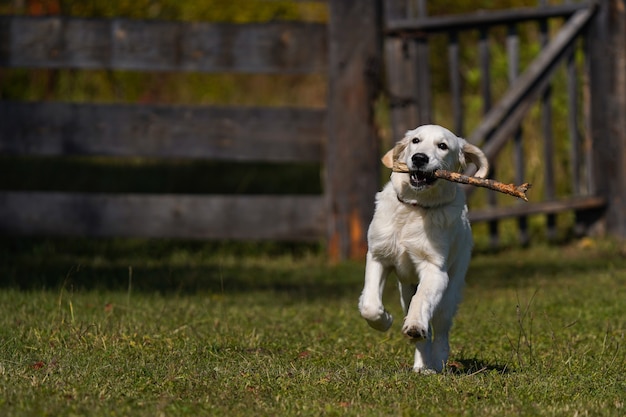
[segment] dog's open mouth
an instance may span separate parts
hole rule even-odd
[[[433,172],[419,171],[412,171],[409,173],[410,177],[410,184],[415,188],[421,188],[433,184],[437,179]]]

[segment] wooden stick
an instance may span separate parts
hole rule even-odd
[[[433,173],[436,177],[450,181],[477,186],[487,188],[522,199],[525,201],[529,201],[526,195],[526,191],[533,185],[529,183],[524,183],[520,185],[511,184],[506,184],[495,180],[468,176],[455,172],[443,170],[437,170]]]
[[[486,188],[523,199],[525,201],[529,201],[525,192],[533,186],[529,183],[524,183],[520,185],[511,184],[507,184],[494,180],[467,176],[460,173],[439,169],[434,172],[435,177],[454,182],[472,185]],[[408,173],[409,171],[405,164],[404,164],[395,160],[393,170],[395,172]]]

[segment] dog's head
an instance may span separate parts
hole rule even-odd
[[[456,186],[446,181],[438,180],[433,173],[438,169],[460,172],[465,168],[468,160],[477,166],[476,177],[485,177],[489,169],[489,165],[486,157],[480,149],[442,127],[437,125],[423,125],[406,133],[403,139],[398,142],[382,159],[385,166],[392,168],[399,163],[407,165],[409,173],[392,172],[392,182],[399,196],[420,203],[421,201],[429,205],[436,205],[454,197]]]

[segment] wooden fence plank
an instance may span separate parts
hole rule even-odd
[[[509,25],[506,42],[507,53],[508,75],[509,85],[513,84],[519,75],[520,54],[519,37],[516,25]],[[522,141],[523,135],[521,124],[515,130],[513,136],[514,153],[515,181],[519,184],[525,182],[525,165],[523,143]],[[520,243],[523,245],[528,245],[530,241],[530,237],[528,229],[528,219],[524,216],[518,217],[518,230]]]
[[[483,114],[487,114],[492,106],[492,97],[491,86],[492,82],[491,71],[491,61],[488,29],[484,27],[479,30],[478,52],[479,56],[480,82],[480,87],[481,93]]]
[[[380,3],[376,0],[330,0],[329,38],[330,42],[329,71],[329,91],[333,91],[328,104],[328,139],[326,153],[326,191],[329,196],[329,225],[328,230],[329,254],[333,259],[349,258],[363,258],[367,250],[367,228],[374,212],[374,198],[378,188],[380,168],[379,155],[379,139],[374,121],[374,108],[380,92],[380,79],[382,71],[382,59],[380,25]]]
[[[61,17],[0,16],[0,65],[19,67],[106,69],[161,71],[233,72],[254,73],[319,73],[325,71],[327,64],[327,45],[326,24],[285,22],[238,24],[167,21],[147,21],[124,19],[88,19]]]
[[[406,131],[414,128],[418,125],[417,102],[415,95],[417,88],[416,47],[415,42],[403,39],[384,37],[384,46],[387,93],[389,97],[392,137],[392,143],[403,137]],[[407,8],[412,5],[402,0],[390,0],[384,2],[386,19],[403,18],[407,16]]]
[[[143,105],[99,105],[89,104],[0,102],[0,152],[18,154],[61,155],[87,155],[91,154],[121,156],[211,158],[219,160],[288,161],[322,161],[322,145],[326,136],[325,125],[325,111],[314,109],[175,106]]]
[[[580,111],[578,86],[579,82],[578,72],[576,64],[576,46],[574,43],[570,48],[567,58],[566,71],[567,76],[568,116],[567,120],[570,143],[570,155],[572,171],[571,172],[572,179],[571,183],[573,192],[577,195],[581,195],[583,188],[581,182],[582,160],[580,156],[581,146],[581,138],[579,122],[579,113]]]
[[[491,59],[488,27],[480,27],[479,32],[478,51],[480,75],[480,84],[482,107],[483,115],[487,115],[492,106],[492,95],[491,86],[492,82],[491,71]],[[499,243],[499,226],[497,220],[489,221],[488,230],[489,228],[490,246],[497,247]],[[487,193],[487,200],[489,207],[495,207],[497,204],[497,195],[493,192]],[[490,164],[490,176],[497,176],[497,168],[493,158]]]
[[[544,175],[544,189],[545,199],[549,201],[553,200],[556,195],[555,172],[554,165],[555,161],[554,152],[554,148],[552,106],[552,86],[550,81],[543,91],[541,97],[541,127],[543,139]],[[549,43],[548,24],[547,20],[544,19],[539,21],[540,40],[540,44],[542,48],[546,48]],[[548,214],[546,223],[547,235],[548,239],[552,240],[556,238],[556,217],[552,214]]]
[[[626,8],[623,0],[601,0],[598,16],[590,27],[589,34],[590,42],[588,46],[589,62],[590,128],[592,139],[594,190],[600,195],[606,196],[608,204],[605,220],[606,230],[611,234],[622,239],[626,239],[626,70]]]
[[[431,32],[471,29],[482,26],[502,25],[553,17],[567,17],[582,9],[588,8],[592,2],[580,2],[580,3],[528,8],[514,8],[503,10],[481,11],[470,13],[450,15],[412,18],[395,18],[389,19],[385,27],[386,34],[392,36],[402,36],[419,34],[421,32]]]
[[[452,103],[452,109],[454,122],[453,123],[455,134],[461,137],[464,137],[464,119],[462,99],[461,77],[460,60],[459,45],[458,32],[454,31],[449,34],[448,53],[449,72]]]
[[[414,93],[417,88],[417,72],[415,66],[415,56],[416,52],[415,43],[396,39],[392,39],[386,38],[384,46],[386,59],[385,59],[387,82],[387,87],[390,104],[390,112],[393,143],[394,142],[401,139],[407,131],[418,126],[417,117],[417,104]]]
[[[416,48],[416,62],[420,64],[417,67],[417,88],[415,95],[417,101],[418,121],[418,125],[433,123],[433,117],[432,94],[429,58],[430,52],[430,47],[428,41],[428,37],[419,37],[415,40]]]
[[[481,144],[485,139],[490,138],[488,142],[482,149],[489,158],[493,158],[519,125],[522,119],[536,99],[546,86],[560,59],[564,56],[567,47],[583,29],[594,14],[595,7],[591,6],[589,8],[575,13],[550,43],[530,65],[486,116],[469,138],[470,143]]]
[[[78,194],[51,192],[0,192],[0,234],[112,237],[152,237],[218,239],[269,239],[299,241],[315,241],[323,239],[325,232],[325,199],[321,196],[215,196],[112,194]]]
[[[602,208],[606,206],[607,200],[602,197],[589,196],[591,197],[572,197],[565,199],[553,201],[547,201],[535,203],[522,203],[514,205],[488,208],[469,211],[469,217],[470,221],[475,222],[491,221],[497,219],[513,218],[522,216],[548,214],[553,214],[570,210],[588,210]]]

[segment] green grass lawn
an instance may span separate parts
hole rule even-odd
[[[364,267],[360,262],[329,266],[314,247],[219,245],[199,242],[5,240],[1,242],[0,335],[0,416],[51,415],[132,416],[226,415],[230,416],[317,415],[470,415],[481,416],[530,415],[626,415],[626,352],[624,345],[626,306],[626,258],[620,245],[608,242],[585,241],[561,247],[541,247],[474,256],[464,299],[452,331],[450,364],[445,374],[425,376],[411,373],[413,347],[400,333],[401,315],[394,282],[389,283],[386,304],[397,320],[388,333],[372,331],[360,317],[356,308]]]

